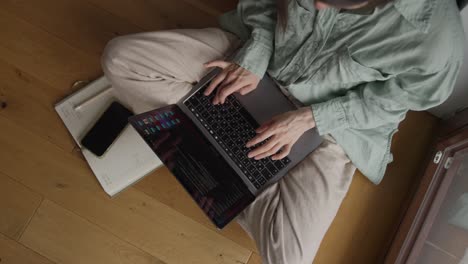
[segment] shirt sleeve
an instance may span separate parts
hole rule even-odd
[[[401,74],[385,81],[381,81],[362,84],[350,90],[343,96],[334,98],[328,101],[311,105],[318,132],[322,135],[332,132],[349,128],[358,129],[366,129],[375,128],[388,123],[398,123],[403,120],[408,110],[423,111],[438,105],[445,101],[452,92],[461,64],[458,62],[448,65],[440,71],[435,73],[425,73],[421,70],[415,69],[409,72]]]
[[[277,17],[276,19],[276,0],[240,0],[237,9],[238,14],[240,18],[250,31],[250,36],[249,38],[238,52],[233,59],[234,62],[253,73],[262,78],[266,71],[272,54]]]

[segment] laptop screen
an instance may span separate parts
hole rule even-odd
[[[199,206],[214,223],[217,227],[222,228],[245,208],[255,198],[237,174],[188,117],[182,111],[177,105],[171,105],[166,107],[141,114],[130,118],[130,122],[162,161],[189,193]]]

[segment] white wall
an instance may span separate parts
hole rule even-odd
[[[468,44],[465,45],[465,49],[464,64],[460,72],[455,89],[453,93],[446,102],[439,106],[430,110],[430,112],[439,117],[448,117],[452,114],[457,111],[468,107]],[[468,36],[468,5],[461,13],[466,36]]]

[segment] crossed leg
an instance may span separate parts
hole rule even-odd
[[[279,264],[293,264],[312,263],[321,242],[349,188],[355,168],[342,149],[331,137],[327,136],[323,144],[300,163],[278,182],[269,187],[247,208],[236,219],[256,242],[264,263]],[[225,57],[239,46],[239,41],[235,36],[216,28],[196,30],[177,30],[143,33],[116,38],[109,43],[104,53],[102,61],[104,72],[116,90],[121,101],[138,113],[146,111],[169,104],[175,103],[189,92],[194,82],[199,81],[207,72],[202,63]]]

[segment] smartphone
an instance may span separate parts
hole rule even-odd
[[[100,157],[104,154],[124,129],[128,123],[128,118],[134,115],[133,113],[118,102],[112,102],[111,104],[102,115],[81,141],[82,146],[89,150],[97,156]]]

